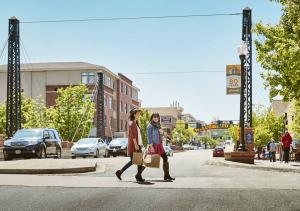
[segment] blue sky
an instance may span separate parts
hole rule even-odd
[[[222,119],[239,119],[239,96],[227,96],[225,88],[226,82],[225,75],[225,65],[239,63],[239,59],[236,50],[241,38],[241,26],[242,16],[229,16],[227,17],[200,17],[180,19],[146,20],[99,22],[58,23],[54,24],[21,24],[21,37],[29,56],[30,62],[83,61],[105,66],[115,72],[123,73],[133,80],[135,85],[141,89],[140,96],[143,106],[169,106],[172,101],[178,101],[186,113],[190,113],[199,119],[209,122],[215,117]],[[153,0],[91,0],[87,1],[79,0],[45,0],[41,1],[33,0],[1,0],[0,25],[0,43],[2,44],[7,36],[7,28],[8,20],[11,16],[15,16],[21,21],[67,19],[98,18],[172,15],[223,13],[233,13],[240,12],[248,5],[253,11],[253,22],[277,23],[281,14],[280,5],[264,0]],[[253,73],[253,103],[269,105],[268,91],[263,89],[263,82],[260,77],[261,68],[254,58]],[[165,75],[161,74],[142,75],[126,74],[140,72],[201,71],[224,71],[220,72]],[[23,63],[25,57],[21,55]]]

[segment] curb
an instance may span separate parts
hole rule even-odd
[[[68,168],[52,169],[0,169],[0,174],[61,174],[76,173],[80,173],[95,172],[97,168],[97,162],[94,162],[96,163],[92,166],[86,167]]]
[[[298,169],[285,168],[277,167],[270,167],[258,166],[251,164],[246,164],[233,162],[227,161],[219,161],[209,160],[205,162],[208,165],[212,165],[228,167],[242,168],[247,169],[251,169],[267,171],[287,172],[298,173],[300,173],[300,168]]]

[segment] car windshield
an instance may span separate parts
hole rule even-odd
[[[98,141],[99,140],[94,138],[91,138],[87,139],[81,139],[76,143],[80,145],[83,144],[96,144]]]
[[[124,138],[120,139],[114,139],[109,143],[112,144],[118,144],[122,145],[127,143],[127,138]]]
[[[13,138],[39,138],[43,137],[43,131],[41,130],[21,130],[17,131],[14,135]]]

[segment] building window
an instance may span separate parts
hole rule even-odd
[[[123,84],[124,86],[123,82],[120,82],[121,92],[122,94],[124,91],[124,89]]]
[[[121,102],[120,105],[120,112],[123,112],[124,108],[123,106],[123,102]]]
[[[138,101],[138,91],[134,89],[132,89],[132,94],[131,92],[132,98],[133,99],[137,101]]]
[[[126,132],[128,128],[127,124],[127,121],[125,121],[125,128]]]
[[[105,128],[107,126],[106,121],[107,118],[105,114],[104,117],[104,122],[103,123]]]
[[[112,78],[108,76],[104,75],[103,80],[103,84],[108,87],[112,89],[114,89],[114,83],[113,78]]]
[[[128,104],[126,102],[125,107],[125,113],[128,113]]]
[[[94,84],[95,82],[95,73],[91,72],[85,72],[81,73],[81,82],[84,84]]]
[[[123,120],[120,120],[120,123],[121,131],[123,131]]]
[[[110,128],[113,128],[113,117],[110,117]]]
[[[113,99],[110,95],[109,100],[109,109],[112,109],[113,107]]]
[[[105,94],[104,96],[104,107],[108,106],[107,105],[107,99]]]
[[[128,87],[129,86],[125,85],[125,94],[128,95]]]

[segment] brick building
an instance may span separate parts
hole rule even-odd
[[[52,63],[43,63],[21,64],[21,87],[25,96],[32,98],[42,98],[48,107],[55,105],[55,100],[57,96],[57,89],[66,87],[72,85],[76,85],[82,83],[87,85],[90,91],[93,90],[96,80],[97,72],[104,72],[104,94],[105,116],[105,136],[109,138],[116,136],[123,136],[127,134],[129,112],[132,107],[140,107],[141,102],[138,98],[139,89],[133,85],[133,82],[123,74],[115,74],[105,67],[83,62],[54,62]],[[7,75],[7,65],[0,65],[0,102],[3,103],[6,97]],[[91,135],[95,135],[95,128],[93,128]]]

